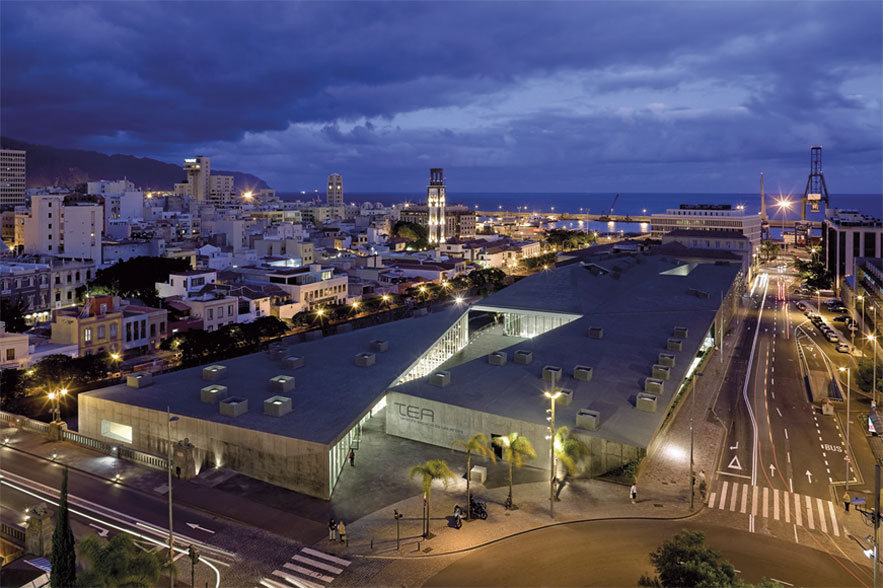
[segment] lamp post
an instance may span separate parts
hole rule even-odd
[[[817,289],[816,293],[817,295],[817,312],[820,312],[820,289]]]
[[[864,296],[862,295],[857,296],[857,300],[861,302],[861,320],[860,324],[863,332],[865,328],[864,309]],[[864,346],[862,346],[862,358],[866,357],[865,356]]]
[[[555,410],[556,400],[561,394],[560,389],[553,392],[548,391],[544,392],[545,397],[549,399],[551,408],[546,411],[550,415],[547,418],[551,425],[547,428],[548,433],[547,438],[550,442],[550,462],[551,466],[550,477],[550,517],[554,517],[555,480],[556,478],[555,440]]]
[[[849,479],[849,466],[850,420],[850,403],[851,381],[851,368],[847,367],[838,367],[839,371],[847,373],[847,398],[846,402],[847,408],[846,437],[846,444],[844,460],[845,460],[845,493],[844,498],[848,497]]]
[[[178,420],[178,416],[171,417],[169,408],[167,405],[167,431],[168,453],[168,505],[169,527],[169,576],[170,588],[174,588],[174,575],[173,571],[174,561],[174,553],[173,548],[174,544],[173,521],[172,484],[172,460],[171,423]]]
[[[68,392],[64,387],[58,392],[51,392],[47,395],[51,402],[52,409],[52,418],[53,422],[57,421],[61,421],[60,405],[62,398],[66,396]]]
[[[777,202],[776,204],[779,208],[781,214],[782,230],[783,250],[787,249],[785,242],[785,226],[784,224],[785,210],[789,210],[792,204],[792,200],[782,199]]]
[[[702,374],[697,371],[694,375],[692,383],[691,402],[690,429],[690,510],[692,511],[694,507],[694,432],[695,396],[695,389],[696,381]]]
[[[877,334],[867,334],[867,340],[872,341],[873,367],[872,394],[873,400],[873,404],[876,408],[876,375],[877,355],[876,350]]]

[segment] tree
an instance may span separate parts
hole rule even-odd
[[[95,279],[86,284],[86,291],[89,295],[102,294],[109,294],[118,295],[125,298],[136,298],[151,306],[159,306],[160,302],[156,289],[155,282],[167,282],[170,273],[190,270],[190,262],[186,259],[179,259],[160,257],[151,257],[141,256],[124,261],[120,261],[109,267],[97,271]]]
[[[0,394],[0,410],[8,412],[21,414],[25,406],[24,401],[27,395],[26,377],[24,371],[17,369],[12,368],[0,370],[0,390],[2,390],[2,394]]]
[[[393,236],[406,239],[412,242],[415,248],[420,249],[424,249],[428,246],[427,233],[427,229],[416,223],[405,221],[398,221],[393,225],[392,232]]]
[[[473,452],[495,462],[496,458],[493,450],[489,447],[487,437],[481,433],[477,433],[465,441],[461,440],[457,440],[452,443],[451,448],[461,447],[466,451],[467,463],[466,469],[467,491],[467,505],[466,509],[467,513],[467,520],[471,520],[471,509],[469,506],[471,503],[471,460]]]
[[[855,386],[866,393],[871,393],[874,382],[874,362],[872,358],[863,358],[858,361],[858,368],[853,371]],[[878,361],[876,368],[876,387],[878,394],[883,392],[883,363]]]
[[[534,257],[527,258],[523,258],[519,261],[519,265],[524,269],[528,271],[554,267],[556,259],[556,253],[552,252],[548,252]]]
[[[81,539],[79,551],[82,557],[88,562],[88,566],[80,575],[78,585],[85,587],[110,587],[126,586],[130,587],[155,586],[159,580],[164,564],[165,556],[156,552],[146,551],[138,547],[130,535],[123,533],[113,536],[109,541],[102,540],[93,534]]]
[[[825,266],[821,258],[817,255],[813,255],[810,260],[796,259],[794,264],[800,275],[803,282],[811,289],[817,290],[829,289],[833,282],[832,276]]]
[[[545,238],[548,245],[553,248],[563,250],[561,251],[584,248],[587,247],[596,241],[594,233],[587,233],[579,231],[563,229],[550,229],[545,232]]]
[[[6,331],[12,333],[20,333],[25,332],[28,328],[25,322],[24,316],[27,311],[27,306],[21,296],[17,296],[13,299],[7,298],[0,299],[0,316],[5,324]]]
[[[577,471],[577,465],[581,459],[590,453],[589,447],[581,440],[571,435],[568,427],[562,426],[557,430],[553,444],[557,460],[562,464],[570,475],[575,475]]]
[[[446,490],[450,479],[454,479],[455,476],[445,461],[441,460],[429,460],[424,463],[413,467],[409,470],[409,479],[413,480],[415,476],[421,476],[421,481],[425,503],[424,522],[423,537],[427,539],[430,535],[429,531],[430,509],[430,498],[432,481],[441,480]]]
[[[764,259],[768,261],[776,258],[778,254],[780,249],[779,245],[775,241],[769,240],[764,240],[761,244],[761,254],[763,255]]]
[[[519,435],[518,433],[511,433],[507,436],[495,437],[492,442],[503,449],[503,459],[508,463],[509,477],[509,489],[508,502],[511,508],[515,508],[513,497],[513,468],[520,468],[526,459],[536,459],[536,453],[528,439]]]
[[[55,527],[52,538],[52,548],[50,556],[51,571],[50,576],[50,585],[54,588],[67,588],[75,585],[76,579],[76,559],[74,535],[70,523],[68,501],[68,470],[67,465],[63,470],[59,504],[56,513]]]
[[[736,577],[736,570],[730,562],[721,558],[721,554],[704,544],[704,533],[697,531],[682,530],[671,539],[662,543],[649,557],[658,575],[654,577],[642,576],[637,585],[663,588],[693,586],[724,588],[753,588]],[[767,588],[782,587],[778,582],[762,579],[756,588]]]

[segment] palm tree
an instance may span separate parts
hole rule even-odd
[[[761,250],[766,260],[770,260],[777,256],[779,252],[779,245],[771,240],[766,240],[761,243]]]
[[[466,472],[467,486],[467,520],[471,520],[471,489],[470,485],[471,479],[471,458],[473,453],[491,459],[494,463],[496,459],[494,452],[488,445],[488,439],[484,434],[480,433],[474,435],[466,441],[460,440],[455,441],[450,447],[453,449],[458,446],[462,447],[466,452],[467,462]]]
[[[570,475],[575,475],[577,470],[577,464],[582,458],[590,453],[589,447],[581,440],[571,435],[567,426],[561,426],[556,433],[554,443],[555,452],[557,460],[562,464]]]
[[[155,552],[145,551],[136,546],[131,535],[121,533],[106,541],[94,535],[90,535],[82,539],[78,547],[80,554],[89,564],[88,568],[78,576],[77,581],[78,586],[99,587],[140,586],[155,586],[160,577],[165,557]]]
[[[509,463],[509,494],[508,498],[509,508],[515,508],[512,496],[513,490],[513,467],[520,468],[526,459],[532,459],[536,458],[536,453],[528,439],[519,435],[518,433],[511,433],[507,436],[496,437],[492,440],[494,444],[502,447],[504,460]]]
[[[455,474],[450,469],[446,462],[442,460],[429,460],[424,463],[412,467],[409,472],[409,479],[413,479],[416,475],[422,476],[422,488],[426,505],[424,519],[423,537],[428,539],[430,535],[429,530],[430,495],[432,482],[436,480],[441,480],[446,490],[448,486],[449,480],[455,478]]]

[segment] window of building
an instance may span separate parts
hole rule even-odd
[[[213,320],[214,318],[214,309],[210,308],[209,308],[207,312],[208,312],[208,318],[209,320]]]
[[[156,324],[154,323],[153,322],[150,326],[150,335],[151,337],[155,337],[156,335]]]
[[[130,342],[132,339],[132,323],[126,323],[126,339],[125,337],[126,342]]]
[[[99,326],[97,331],[98,337],[99,340],[103,340],[105,338],[106,334],[106,327],[102,325],[103,326]]]
[[[117,324],[113,322],[110,326],[110,335],[111,339],[116,339],[118,335],[117,328]]]
[[[233,314],[233,305],[231,304],[232,305],[228,305],[228,316],[232,316]]]
[[[101,430],[101,435],[121,442],[131,443],[133,438],[133,431],[132,427],[104,419],[102,419]]]
[[[73,292],[72,291],[68,291],[67,294],[67,298],[68,300],[72,300],[72,296]]]
[[[92,330],[91,328],[87,328],[85,329],[84,330],[84,340],[87,344],[88,343],[92,341]]]
[[[56,302],[60,301],[61,295],[61,293],[60,292],[56,292],[55,295],[55,300]]]
[[[218,307],[218,318],[222,318],[224,315],[224,311],[223,307]]]
[[[165,323],[166,322],[162,321],[160,323],[160,332],[161,334],[165,334],[166,330]]]
[[[6,361],[10,361],[15,360],[15,349],[13,348],[8,348],[6,351]]]

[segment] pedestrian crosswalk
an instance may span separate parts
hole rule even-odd
[[[304,547],[279,569],[273,570],[271,578],[262,578],[260,584],[266,588],[289,588],[293,586],[300,588],[324,588],[349,566],[351,561],[307,547]]]
[[[774,488],[755,486],[733,481],[724,480],[717,482],[715,490],[708,495],[707,504],[711,508],[744,514],[748,514],[803,527],[840,537],[841,528],[838,522],[834,503],[829,500],[784,491]]]

